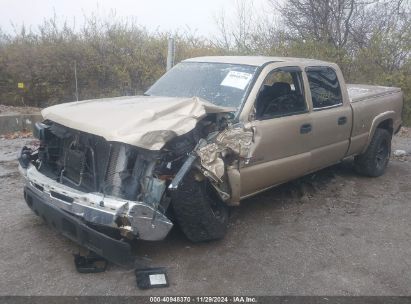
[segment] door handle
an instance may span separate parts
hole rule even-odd
[[[341,116],[338,120],[338,125],[342,125],[346,124],[347,120],[347,117],[343,116],[342,118]]]
[[[301,126],[300,131],[301,134],[306,134],[310,132],[311,132],[312,128],[311,124],[305,124]]]

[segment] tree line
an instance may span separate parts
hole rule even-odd
[[[46,20],[34,31],[23,26],[15,30],[13,34],[6,34],[0,29],[0,104],[43,107],[77,99],[75,75],[76,71],[79,99],[141,94],[165,72],[168,37],[173,36],[176,42],[176,62],[191,57],[206,55],[256,55],[306,57],[338,62],[348,82],[373,84],[402,87],[406,97],[404,121],[411,126],[411,0],[267,0],[268,9],[263,12],[256,11],[251,0],[237,0],[233,14],[227,16],[223,13],[215,16],[216,36],[212,38],[204,38],[191,31],[173,33],[165,32],[152,32],[130,20],[124,21],[118,19],[104,20],[97,17],[89,17],[79,29],[66,23],[62,25],[53,18]]]

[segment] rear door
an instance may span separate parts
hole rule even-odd
[[[352,112],[349,100],[344,98],[342,93],[341,86],[344,85],[342,78],[341,73],[330,67],[325,66],[323,67],[316,66],[314,67],[307,67],[305,70],[310,90],[313,110],[312,113],[313,138],[312,145],[311,165],[310,172],[327,166],[337,162],[344,158],[349,147],[349,142],[352,125]]]

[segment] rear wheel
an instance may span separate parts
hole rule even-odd
[[[390,158],[391,150],[391,143],[392,137],[390,133],[385,129],[377,128],[373,137],[365,153],[355,157],[355,168],[358,173],[368,176],[373,177],[377,177],[383,175],[385,171]]]
[[[215,240],[223,238],[227,230],[229,214],[227,206],[219,198],[210,184],[207,180],[198,181],[195,177],[195,173],[192,171],[184,178],[183,182],[175,193],[172,194],[172,204],[175,217],[182,230],[189,240],[196,242]]]

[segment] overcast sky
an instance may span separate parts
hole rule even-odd
[[[56,14],[58,20],[67,20],[71,25],[75,19],[77,25],[82,23],[85,15],[97,14],[101,17],[108,17],[114,9],[118,18],[132,18],[136,20],[138,24],[145,26],[150,30],[169,30],[184,29],[188,27],[192,30],[203,36],[212,35],[216,33],[216,27],[213,17],[223,9],[229,14],[232,13],[236,0],[67,0],[0,0],[0,28],[9,33],[12,32],[11,22],[17,25],[25,24],[35,30],[37,25],[42,22],[43,18],[51,17]],[[254,6],[256,10],[261,11],[266,3],[266,0],[254,0]]]

